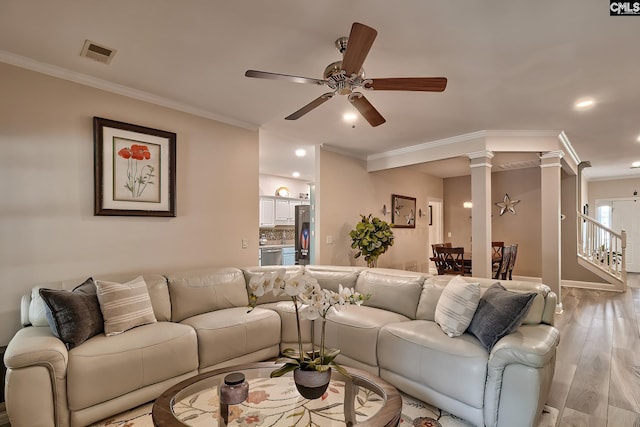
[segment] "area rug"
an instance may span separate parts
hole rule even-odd
[[[345,426],[344,417],[341,418],[344,395],[344,383],[332,381],[329,388],[322,398],[310,401],[299,396],[292,381],[281,379],[275,381],[268,379],[251,381],[249,398],[243,404],[230,406],[228,426],[248,427],[303,426]],[[406,395],[402,394],[403,408],[399,427],[473,427],[467,421]],[[187,425],[194,426],[218,426],[218,400],[216,388],[205,390],[188,396],[174,404],[174,411],[177,417]],[[94,424],[90,427],[153,427],[151,416],[152,403],[148,403],[116,416]],[[355,412],[357,421],[365,420],[380,409],[383,403],[379,396],[361,387],[355,401]],[[545,407],[538,427],[555,427],[558,411],[550,407]]]

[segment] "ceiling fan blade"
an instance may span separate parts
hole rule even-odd
[[[350,34],[348,38],[347,46],[342,63],[342,68],[348,76],[359,72],[370,49],[377,35],[377,31],[374,29],[365,25],[355,22],[352,26]]]
[[[291,82],[300,83],[304,83],[320,85],[324,85],[326,82],[323,80],[305,77],[287,75],[283,74],[273,73],[261,71],[252,70],[248,70],[244,73],[246,77],[259,78],[277,80],[283,80]]]
[[[371,126],[375,127],[380,125],[386,122],[384,118],[373,106],[366,98],[362,93],[358,92],[353,92],[348,98],[349,100],[360,113],[369,123]]]
[[[297,111],[286,117],[285,116],[285,120],[296,120],[319,106],[330,99],[334,96],[334,92],[330,92],[322,95],[303,107]]]
[[[441,92],[445,90],[447,83],[447,79],[444,77],[410,77],[408,78],[392,78],[370,79],[372,83],[366,83],[364,87],[368,89],[381,90],[419,91],[426,91]]]

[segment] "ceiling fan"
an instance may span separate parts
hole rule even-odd
[[[373,127],[383,124],[386,120],[373,106],[358,89],[379,90],[414,91],[423,91],[442,92],[446,89],[447,79],[443,77],[419,77],[367,79],[362,66],[377,34],[376,30],[363,24],[355,22],[352,26],[349,37],[342,37],[335,41],[336,47],[343,56],[343,60],[334,62],[327,66],[322,79],[303,77],[252,70],[246,70],[245,77],[260,78],[328,86],[332,91],[324,94],[285,118],[287,120],[296,120],[324,103],[337,94],[348,96],[349,101]]]

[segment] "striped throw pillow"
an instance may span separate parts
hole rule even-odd
[[[444,333],[451,337],[456,337],[461,335],[465,332],[472,320],[478,306],[480,298],[480,287],[478,283],[468,283],[461,276],[456,276],[446,285],[437,303],[435,313],[435,320],[440,326]]]
[[[157,321],[154,314],[146,283],[141,275],[127,283],[122,284],[113,282],[95,280],[97,290],[97,294],[104,321],[104,327],[105,335],[110,336],[117,335],[135,327],[156,322]]]

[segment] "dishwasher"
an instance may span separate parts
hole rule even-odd
[[[278,265],[282,265],[282,248],[260,248],[260,266]]]

